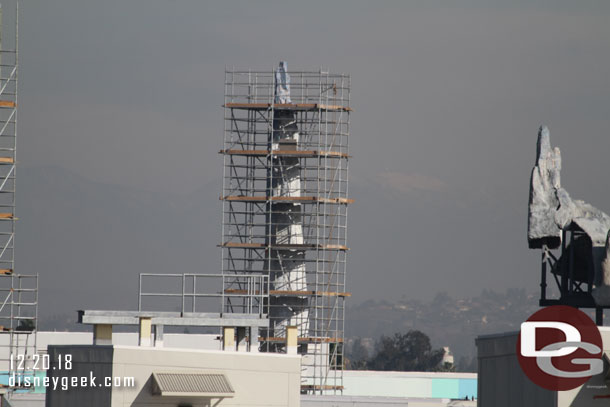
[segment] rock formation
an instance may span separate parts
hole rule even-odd
[[[528,222],[528,243],[530,248],[541,248],[545,246],[551,249],[561,247],[563,231],[570,228],[582,231],[586,235],[578,237],[570,243],[574,248],[574,257],[573,262],[575,280],[588,281],[591,274],[596,287],[593,296],[598,306],[610,305],[610,249],[608,239],[610,228],[610,216],[581,200],[572,200],[567,191],[561,187],[560,175],[561,167],[561,156],[559,148],[551,148],[549,130],[545,127],[541,127],[538,136],[536,164],[532,172],[530,186]],[[567,260],[563,257],[559,259],[560,263]]]

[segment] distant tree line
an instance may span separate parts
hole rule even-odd
[[[454,365],[450,363],[442,363],[444,352],[443,348],[433,349],[429,337],[423,332],[416,330],[412,330],[405,333],[396,333],[392,336],[381,336],[377,342],[375,348],[376,352],[371,356],[359,337],[353,343],[346,362],[346,368],[353,370],[407,371],[455,371]]]

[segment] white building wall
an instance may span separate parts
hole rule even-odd
[[[114,347],[113,376],[136,377],[137,388],[131,389],[112,389],[112,407],[176,406],[182,402],[192,402],[193,407],[207,405],[201,400],[184,398],[182,399],[153,396],[150,378],[153,371],[161,372],[174,371],[178,372],[191,371],[196,372],[200,371],[225,373],[235,391],[235,397],[222,400],[218,405],[223,407],[227,406],[300,406],[300,356],[277,354],[247,353],[219,351],[190,351],[174,349],[158,349],[138,347]]]
[[[51,375],[77,377],[92,371],[100,383],[104,377],[134,378],[136,387],[124,387],[71,389],[67,391],[47,389],[47,407],[82,406],[125,407],[178,406],[207,407],[211,406],[228,407],[237,406],[264,407],[298,407],[300,403],[300,376],[301,358],[297,355],[224,351],[213,351],[123,346],[77,346],[73,347],[69,345],[52,348],[52,354],[73,354],[73,370],[50,370]],[[167,396],[153,395],[153,381],[152,376],[153,372],[162,373],[220,373],[225,375],[235,392],[233,397],[224,399],[188,396]]]

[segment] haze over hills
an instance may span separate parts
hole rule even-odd
[[[476,336],[519,330],[520,324],[538,309],[538,300],[537,293],[512,288],[502,292],[484,290],[480,295],[470,298],[455,299],[443,291],[427,302],[404,298],[396,302],[383,301],[367,301],[356,306],[348,308],[346,319],[346,337],[351,338],[360,337],[369,345],[375,342],[382,335],[390,336],[396,332],[405,333],[410,330],[419,330],[429,335],[434,348],[449,346],[457,364],[461,358],[471,358],[476,355],[475,340]]]
[[[219,272],[220,254],[217,244],[220,239],[220,183],[208,184],[190,194],[182,195],[158,193],[93,182],[81,176],[57,167],[37,168],[25,167],[19,173],[17,261],[20,272],[40,272],[40,329],[79,329],[74,323],[77,309],[136,309],[137,277],[139,272],[170,273],[194,272],[215,273]],[[348,283],[354,296],[347,303],[346,338],[369,338],[370,343],[385,335],[416,329],[429,334],[435,347],[450,346],[457,359],[475,355],[474,339],[477,335],[516,330],[521,322],[537,309],[537,298],[533,291],[520,288],[493,287],[471,297],[457,295],[441,280],[437,285],[439,294],[425,298],[410,296],[407,289],[400,299],[379,295],[377,290],[401,283],[394,274],[372,269],[378,257],[367,258],[363,253],[387,252],[388,240],[373,238],[389,228],[397,231],[413,220],[407,211],[393,223],[390,218],[404,206],[417,213],[419,207],[430,204],[425,191],[415,191],[406,198],[386,189],[382,185],[370,187],[357,182],[352,192],[361,196],[377,196],[374,202],[364,198],[350,215],[353,228],[349,234],[361,235],[352,239]],[[435,230],[440,244],[446,239],[440,232],[445,225],[437,220],[423,218],[421,222],[430,222],[430,232],[412,236],[409,232],[393,249],[399,254],[387,262],[409,260],[401,254],[400,246],[407,247],[416,238],[424,239],[433,238]],[[425,284],[412,269],[404,268],[405,278],[413,283]],[[455,257],[460,246],[457,242],[443,251]],[[382,203],[388,211],[375,211],[373,206]],[[468,223],[469,217],[453,220],[454,224]],[[459,272],[458,261],[454,272]],[[377,216],[364,216],[373,212]],[[428,291],[436,287],[423,287]]]
[[[270,70],[282,58],[293,69],[325,69],[352,74],[354,112],[350,145],[350,196],[357,200],[349,209],[347,290],[354,294],[347,303],[354,307],[366,300],[397,302],[403,297],[429,304],[438,292],[447,291],[453,298],[473,298],[486,289],[502,292],[511,287],[535,290],[539,282],[539,252],[527,250],[526,233],[528,181],[535,156],[536,132],[540,124],[550,125],[553,144],[561,147],[563,159],[562,183],[572,194],[607,212],[610,205],[606,172],[602,170],[610,144],[610,105],[607,101],[610,88],[608,2],[510,2],[472,1],[448,5],[433,1],[383,5],[359,2],[324,4],[326,14],[307,4],[276,2],[265,7],[249,2],[238,7],[224,2],[212,7],[205,2],[176,5],[168,1],[90,2],[63,0],[56,2],[24,2],[20,52],[19,173],[17,181],[17,272],[41,274],[41,316],[71,312],[78,308],[134,308],[138,272],[218,272],[220,264],[220,186],[222,167],[216,153],[221,147],[224,67]],[[279,37],[277,21],[290,25]],[[261,37],[274,45],[261,48]]]
[[[351,355],[350,346],[356,338],[360,338],[363,344],[369,348],[369,357],[374,354],[374,345],[382,335],[391,336],[395,333],[405,333],[411,330],[420,330],[431,338],[433,349],[449,345],[459,369],[473,369],[476,355],[475,340],[476,336],[519,330],[521,323],[539,309],[537,293],[529,293],[522,289],[509,289],[502,293],[485,289],[480,295],[470,298],[455,299],[444,292],[437,294],[434,298],[427,302],[404,298],[396,302],[368,300],[357,305],[348,306],[346,312],[346,337],[348,345],[348,359]],[[86,330],[86,327],[75,324],[76,313],[49,316],[41,320],[41,330]]]
[[[217,273],[220,269],[220,252],[217,245],[220,240],[220,182],[207,184],[189,194],[166,194],[95,182],[59,167],[26,167],[19,170],[18,196],[17,265],[21,273],[39,272],[40,276],[40,314],[42,329],[75,329],[76,309],[135,309],[137,305],[137,275],[142,272],[165,273]],[[474,355],[474,338],[477,334],[514,330],[536,307],[535,299],[524,290],[495,286],[471,297],[462,295],[463,290],[450,290],[453,286],[470,285],[469,291],[479,292],[486,282],[469,278],[469,269],[481,267],[489,253],[473,259],[472,254],[480,251],[476,246],[485,245],[489,251],[501,241],[505,247],[525,242],[510,243],[520,228],[498,235],[496,241],[486,243],[481,236],[471,239],[454,239],[455,230],[465,229],[479,218],[489,217],[490,229],[494,224],[492,200],[476,208],[464,204],[468,191],[456,192],[459,199],[432,199],[432,194],[445,194],[449,198],[455,193],[443,186],[440,191],[431,180],[406,180],[396,177],[390,181],[369,182],[356,178],[350,193],[358,199],[350,213],[350,251],[347,282],[352,295],[347,304],[347,337],[365,337],[375,341],[380,335],[411,329],[419,329],[430,335],[435,346],[450,345],[456,355]],[[438,258],[423,257],[412,249],[422,244],[437,245]],[[457,206],[461,217],[445,215],[449,205]],[[425,215],[422,208],[435,206],[436,210]],[[412,295],[414,291],[449,294]],[[537,262],[531,262],[532,275],[536,276]],[[488,274],[499,273],[499,269],[488,269]],[[497,277],[489,275],[489,282]]]

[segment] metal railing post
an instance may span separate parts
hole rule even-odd
[[[225,307],[225,276],[223,273],[222,278],[221,299],[221,307],[220,316],[222,317]]]
[[[184,315],[185,307],[185,274],[182,274],[182,304],[181,315]]]

